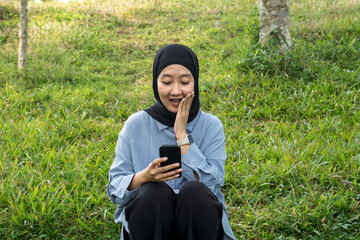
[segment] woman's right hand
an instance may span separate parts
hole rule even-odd
[[[133,190],[141,186],[147,182],[162,182],[171,180],[176,178],[180,176],[179,174],[182,170],[181,168],[170,171],[169,170],[179,167],[179,163],[176,163],[162,167],[161,168],[161,163],[166,161],[168,157],[162,157],[164,158],[160,158],[156,159],[148,165],[148,167],[141,171],[135,174],[128,188],[129,191]]]
[[[166,161],[168,157],[162,157],[164,158],[159,158],[150,163],[146,169],[143,170],[145,171],[144,175],[146,182],[159,182],[168,181],[176,178],[179,177],[179,173],[183,170],[182,169],[178,169],[167,172],[168,171],[175,168],[179,167],[179,163],[176,163],[162,167],[161,168],[161,163]]]

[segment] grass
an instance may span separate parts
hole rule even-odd
[[[270,48],[261,48],[258,44],[259,14],[256,0],[228,1],[194,1],[190,0],[172,1],[155,0],[141,1],[92,1],[64,4],[49,2],[42,4],[29,3],[29,29],[28,72],[17,72],[17,58],[19,10],[19,2],[0,0],[0,239],[111,239],[119,237],[121,227],[113,223],[115,207],[106,197],[107,173],[113,159],[117,136],[124,122],[131,114],[152,104],[151,72],[152,60],[157,50],[165,44],[176,42],[188,45],[197,53],[200,63],[200,97],[203,110],[218,116],[224,124],[227,141],[226,183],[223,189],[233,230],[238,239],[360,239],[360,217],[360,71],[359,67],[360,35],[359,13],[360,5],[357,1],[309,0],[291,2],[292,37],[294,44],[293,52],[285,56],[279,55]]]

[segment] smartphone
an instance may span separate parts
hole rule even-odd
[[[180,165],[178,168],[171,169],[170,171],[172,171],[176,169],[181,168],[181,151],[180,147],[176,145],[162,145],[159,149],[160,157],[166,157],[169,159],[166,161],[161,163],[161,167],[175,163],[179,163]],[[179,174],[180,174],[181,177],[181,171]]]

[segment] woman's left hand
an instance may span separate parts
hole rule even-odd
[[[192,92],[188,93],[186,97],[182,100],[179,106],[174,126],[174,129],[177,140],[181,140],[187,136],[186,127],[192,102],[196,93]],[[190,146],[191,145],[184,145],[182,146],[181,147],[181,155],[185,155],[188,150]],[[199,175],[193,170],[194,177],[199,181]]]
[[[174,126],[174,130],[177,140],[179,140],[186,137],[187,136],[186,127],[192,102],[196,93],[192,92],[187,94],[185,98],[182,99],[179,105],[178,109]]]

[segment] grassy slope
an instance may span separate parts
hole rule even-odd
[[[223,189],[229,209],[230,221],[236,236],[241,239],[360,239],[360,177],[360,130],[359,73],[360,29],[359,18],[360,4],[356,1],[308,0],[292,2],[292,36],[294,40],[294,52],[288,56],[286,65],[279,64],[282,57],[256,46],[259,25],[257,0],[189,1],[131,1],[124,3],[113,1],[95,1],[67,5],[51,3],[40,5],[30,4],[30,33],[28,73],[18,73],[16,69],[18,2],[0,2],[0,237],[25,239],[42,238],[109,239],[119,236],[120,228],[113,223],[114,206],[105,195],[107,173],[114,156],[114,149],[118,132],[129,115],[152,104],[151,75],[152,58],[158,49],[168,43],[177,42],[190,45],[199,56],[201,68],[201,94],[202,108],[218,116],[224,124],[227,137],[227,180]]]

